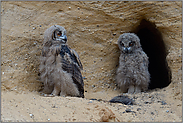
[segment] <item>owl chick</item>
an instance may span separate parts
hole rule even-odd
[[[147,90],[150,80],[150,75],[148,69],[148,63],[149,65],[148,57],[141,47],[140,40],[137,35],[136,35],[133,33],[124,33],[119,37],[118,42],[119,50],[120,48],[121,52],[119,60],[119,66],[116,73],[117,73],[116,78],[117,85],[118,85],[123,93],[128,91],[128,93],[139,93],[139,92]]]
[[[78,55],[77,52],[72,49],[71,50],[67,44],[66,30],[63,27],[58,25],[54,25],[49,28],[45,31],[44,38],[42,53],[40,60],[41,61],[40,66],[40,73],[41,79],[44,83],[44,88],[42,92],[45,96],[56,96],[60,94],[60,96],[73,96],[80,97],[84,98],[84,85],[82,76],[81,71],[83,68]]]

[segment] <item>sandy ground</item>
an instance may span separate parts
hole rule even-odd
[[[1,5],[1,36],[2,34],[1,43],[1,77],[1,121],[8,122],[96,122],[154,122],[182,122],[182,73],[181,24],[181,3],[161,3],[145,2],[141,3],[127,2],[101,2],[2,2]],[[167,41],[170,52],[167,60],[172,72],[172,83],[168,86],[162,89],[156,89],[137,94],[124,94],[135,100],[136,105],[126,105],[118,103],[109,103],[108,101],[114,97],[121,94],[116,87],[114,78],[119,55],[119,50],[116,44],[119,35],[132,29],[139,18],[143,11],[147,17],[163,23],[156,22],[165,39],[169,36],[174,37]],[[44,86],[40,81],[38,68],[39,64],[39,57],[41,53],[43,35],[45,30],[55,24],[57,24],[65,27],[67,31],[68,42],[69,46],[77,51],[83,64],[84,68],[82,74],[84,78],[85,90],[85,98],[69,97],[44,97],[39,94],[39,90]],[[171,33],[174,28],[178,32]],[[167,23],[166,20],[172,20]],[[131,17],[129,13],[133,13]],[[158,9],[160,5],[162,8]],[[159,16],[156,16],[158,12]]]
[[[128,95],[135,100],[136,104],[134,105],[126,105],[118,103],[109,103],[109,102],[85,99],[73,97],[44,97],[40,96],[37,92],[30,92],[21,94],[17,94],[13,92],[2,92],[2,121],[35,122],[43,122],[47,121],[54,122],[73,122],[71,121],[78,122],[103,122],[107,121],[111,122],[115,121],[116,122],[120,121],[121,122],[163,122],[161,121],[168,122],[180,122],[182,119],[182,103],[181,99],[176,99],[176,97],[171,97],[173,94],[173,90],[169,89],[167,92],[165,87],[165,89],[155,91],[151,92],[132,95]]]

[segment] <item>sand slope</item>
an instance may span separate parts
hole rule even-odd
[[[176,2],[106,2],[104,1],[98,2],[46,2],[1,2],[1,78],[1,88],[2,92],[1,101],[1,121],[26,121],[37,122],[48,121],[53,122],[86,121],[93,122],[99,121],[144,122],[160,122],[165,121],[174,122],[178,122],[182,121],[182,80],[181,76],[182,70],[182,11],[182,2]],[[107,101],[121,93],[116,87],[115,80],[115,73],[118,64],[119,50],[116,44],[118,38],[122,33],[134,30],[139,25],[140,21],[144,17],[151,22],[156,24],[158,30],[162,33],[163,39],[168,50],[167,61],[172,73],[172,81],[170,85],[162,89],[149,90],[149,92],[137,94],[129,94],[128,96],[136,101],[136,105],[130,106],[119,104],[112,104]],[[44,87],[39,77],[39,59],[41,52],[44,30],[55,24],[63,26],[67,31],[68,43],[71,48],[77,50],[84,68],[82,74],[84,78],[85,90],[85,99],[73,97],[43,97],[37,92]],[[90,99],[103,99],[105,101],[90,100]]]

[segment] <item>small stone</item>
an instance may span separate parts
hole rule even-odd
[[[127,109],[125,110],[127,113],[132,112],[131,109]]]
[[[78,9],[79,10],[80,10],[79,6]]]
[[[92,103],[92,100],[91,100],[87,103]]]
[[[97,101],[102,101],[102,99],[98,99]]]
[[[96,26],[99,27],[99,25]]]
[[[98,100],[93,98],[92,98],[89,100]]]
[[[113,33],[113,36],[117,35],[115,34],[117,33]]]
[[[152,115],[155,115],[153,114],[155,113],[151,112]]]
[[[165,101],[161,101],[161,105],[166,105],[167,103]]]
[[[71,9],[71,7],[67,7],[70,9]]]
[[[47,120],[50,121],[50,119]]]
[[[33,30],[37,29],[35,28],[37,27],[33,27]]]
[[[137,111],[141,110],[141,108],[137,108]]]
[[[170,110],[165,111],[168,113],[169,111]]]
[[[31,118],[33,115],[34,114],[30,114]]]
[[[145,104],[151,104],[153,102],[147,101],[146,100]]]

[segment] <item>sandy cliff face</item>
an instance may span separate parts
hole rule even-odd
[[[51,26],[55,24],[63,26],[67,31],[68,43],[71,48],[77,51],[84,68],[82,74],[84,78],[85,96],[87,99],[94,98],[100,99],[99,98],[108,100],[120,93],[115,84],[115,72],[118,66],[119,50],[117,45],[117,41],[120,35],[125,32],[134,32],[143,37],[143,28],[146,28],[149,32],[149,36],[144,35],[147,38],[141,39],[148,44],[145,40],[150,40],[155,49],[159,46],[157,42],[162,41],[165,45],[160,47],[160,53],[165,51],[167,64],[171,72],[168,76],[172,76],[171,83],[164,90],[158,90],[157,93],[161,93],[164,95],[163,99],[177,101],[178,103],[182,101],[181,91],[182,85],[182,80],[181,76],[182,70],[182,13],[182,2],[122,2],[107,2],[103,1],[99,2],[76,2],[1,2],[1,9],[1,74],[2,78],[1,83],[2,92],[6,95],[10,91],[14,93],[28,93],[33,91],[37,92],[41,89],[43,85],[39,77],[39,59],[41,52],[44,31]],[[177,121],[181,120],[181,104],[177,109],[177,105],[173,106],[176,111]],[[156,37],[154,42],[151,38]],[[6,99],[7,97],[2,95],[2,97]],[[156,35],[161,34],[160,38]],[[149,93],[154,93],[153,91],[149,91]],[[76,117],[75,121],[79,121]],[[156,121],[161,120],[157,118]],[[36,121],[42,121],[37,119]]]

